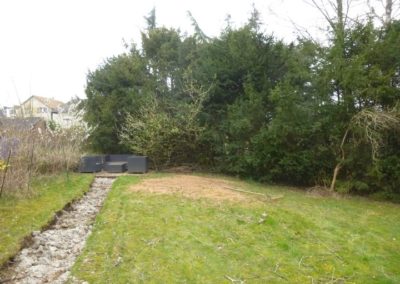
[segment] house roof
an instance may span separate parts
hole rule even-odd
[[[64,103],[60,101],[50,98],[43,97],[39,96],[32,96],[26,100],[23,104],[24,104],[28,101],[34,98],[38,100],[42,103],[44,104],[51,109],[53,109],[55,110],[61,107]]]

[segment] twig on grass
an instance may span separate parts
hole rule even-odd
[[[298,263],[298,267],[301,268],[302,265],[306,267],[309,267],[309,265],[303,264],[303,260],[304,260],[311,257],[312,256],[302,256],[299,261]]]
[[[261,193],[248,191],[235,188],[226,186],[223,187],[230,190],[246,193],[253,194],[254,194],[266,197],[270,197],[269,195]]]
[[[232,187],[224,186],[224,188],[234,191],[240,192],[243,193],[258,195],[267,198],[268,200],[272,200],[272,201],[280,199],[284,197],[284,195],[275,196],[271,196],[267,194],[256,192],[249,191],[236,188]]]
[[[232,283],[238,283],[243,284],[246,282],[240,279],[236,279],[231,277],[227,275],[223,276],[230,281]]]
[[[275,266],[274,273],[276,273],[279,269],[279,261]]]
[[[289,281],[289,279],[283,275],[273,270],[271,270],[272,273],[283,279],[287,281]]]
[[[320,244],[327,249],[331,256],[332,255],[333,255],[338,259],[344,263],[347,263],[345,259],[333,249],[326,244],[318,238],[312,233],[311,232],[311,236]]]

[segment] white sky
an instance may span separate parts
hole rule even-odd
[[[94,69],[107,58],[123,52],[123,39],[130,43],[133,39],[139,45],[140,31],[146,27],[144,18],[155,5],[156,9],[157,24],[177,28],[184,32],[192,33],[191,23],[186,12],[190,10],[204,32],[209,36],[218,36],[225,23],[226,15],[230,14],[235,25],[240,27],[249,18],[253,3],[260,12],[267,32],[289,41],[295,39],[295,29],[290,20],[303,27],[308,28],[311,34],[316,34],[318,29],[326,26],[319,13],[301,0],[204,0],[200,1],[190,0],[156,0],[150,1],[120,0],[0,0],[0,106],[11,106],[25,100],[32,95],[47,96],[66,102],[76,95],[83,98],[87,72]]]

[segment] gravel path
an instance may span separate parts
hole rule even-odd
[[[41,232],[33,232],[32,243],[29,247],[24,248],[15,258],[14,262],[7,270],[5,274],[6,279],[0,279],[0,283],[27,283],[31,284],[40,283],[63,283],[69,278],[69,271],[73,264],[85,245],[86,240],[92,229],[92,224],[96,215],[99,211],[114,180],[113,178],[106,178],[96,177],[91,188],[86,195],[79,200],[72,204],[68,211],[63,211],[54,224],[48,230]]]

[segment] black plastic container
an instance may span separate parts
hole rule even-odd
[[[105,156],[105,162],[127,162],[128,157],[134,156],[131,154],[110,154]]]
[[[79,172],[84,173],[88,173],[99,172],[102,170],[104,162],[104,156],[100,155],[96,155],[98,156],[85,156],[80,159]]]
[[[129,156],[127,159],[128,163],[127,164],[127,169],[129,173],[146,173],[148,170],[148,157],[144,156]]]
[[[121,173],[126,171],[127,169],[127,162],[121,161],[123,162],[114,161],[116,162],[106,162],[103,167],[104,171],[112,173]]]

